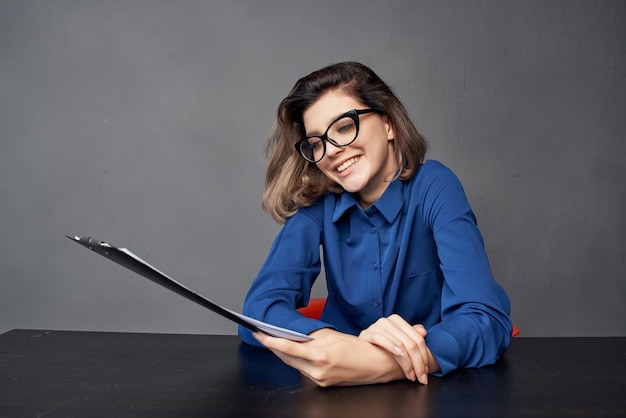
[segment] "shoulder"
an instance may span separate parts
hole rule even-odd
[[[416,172],[414,178],[433,179],[443,179],[451,177],[456,179],[456,176],[451,169],[446,166],[440,162],[435,160],[427,160],[422,164]]]
[[[408,182],[410,188],[415,192],[425,195],[444,189],[455,189],[462,188],[460,180],[452,170],[440,162],[433,160],[428,160],[420,166],[413,177]]]
[[[414,177],[407,183],[408,191],[407,195],[410,207],[414,207],[429,224],[432,224],[436,218],[450,216],[470,210],[469,203],[463,187],[459,179],[453,171],[438,161],[428,160],[417,171]]]
[[[299,223],[304,221],[305,219],[310,222],[311,221],[321,227],[324,223],[324,218],[332,216],[334,206],[339,195],[334,193],[328,193],[322,196],[315,202],[312,205],[304,207],[300,207],[294,215],[287,219],[287,223],[298,221]]]

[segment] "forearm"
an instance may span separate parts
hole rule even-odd
[[[287,364],[297,369],[320,386],[339,386],[374,384],[404,379],[405,375],[393,354],[380,347],[351,335],[345,334],[327,328],[315,331],[310,334],[315,339],[305,343],[296,343],[263,335],[255,334],[259,341],[270,349]],[[431,355],[431,366],[435,371],[438,367]]]
[[[310,368],[300,369],[300,371],[320,386],[350,386],[383,383],[403,379],[404,375],[402,370],[395,360],[393,355],[385,350],[351,335],[341,333],[325,327],[310,334],[314,339],[312,346],[320,347],[320,356],[313,360]]]
[[[428,345],[440,363],[441,371],[437,374],[442,375],[463,367],[480,367],[495,363],[508,347],[510,339],[510,329],[495,322],[486,320],[476,322],[477,316],[464,315],[438,324],[430,329],[426,341]]]
[[[428,367],[429,373],[435,373],[439,371],[440,367],[437,361],[428,347],[427,347],[428,363]],[[337,331],[327,328],[323,328],[308,334],[314,338],[321,338],[332,333]],[[393,354],[386,350],[382,350],[394,361],[392,363],[399,367],[397,363],[394,358]],[[404,376],[400,373],[401,374],[396,380],[403,378]],[[373,347],[380,348],[375,346]],[[401,368],[400,372],[402,372]]]

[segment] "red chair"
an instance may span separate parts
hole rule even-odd
[[[311,298],[308,305],[302,308],[298,309],[298,312],[309,318],[319,320],[326,303],[326,298]]]
[[[323,310],[326,303],[326,298],[311,298],[308,305],[305,307],[298,309],[298,312],[309,318],[316,319],[320,319]],[[514,323],[513,326],[511,336],[514,337],[520,334],[520,330]]]

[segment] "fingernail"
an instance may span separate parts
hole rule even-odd
[[[421,375],[419,380],[422,384],[427,385],[428,383],[428,378],[426,374],[425,373]]]
[[[393,349],[394,353],[399,356],[404,356],[405,354],[403,350],[400,347],[396,346]]]
[[[411,371],[408,376],[409,380],[413,381],[413,383],[416,379],[416,376],[414,371]]]

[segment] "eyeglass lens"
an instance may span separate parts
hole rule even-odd
[[[326,137],[333,145],[342,146],[348,145],[355,140],[358,133],[358,126],[354,116],[344,116],[331,124],[326,131]],[[303,156],[310,161],[320,161],[325,152],[325,144],[321,137],[312,137],[301,143],[300,150]]]

